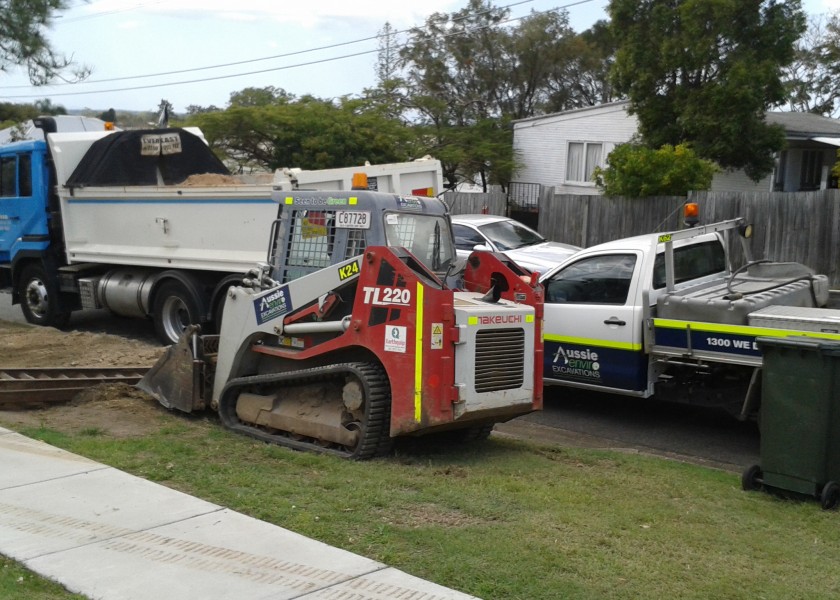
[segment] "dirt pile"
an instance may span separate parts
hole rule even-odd
[[[151,367],[165,351],[163,347],[112,335],[84,332],[65,332],[54,329],[9,323],[0,321],[0,368],[73,367]],[[68,433],[88,432],[117,437],[140,437],[157,427],[157,417],[165,410],[151,397],[131,386],[111,383],[94,387],[82,392],[71,403],[18,410],[0,410],[0,425],[10,428],[45,427]]]
[[[55,367],[98,367],[111,366],[115,367],[152,366],[164,351],[163,347],[112,335],[77,331],[65,332],[51,328],[22,325],[0,321],[0,368]]]

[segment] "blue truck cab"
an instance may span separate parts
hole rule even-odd
[[[11,265],[20,253],[43,253],[48,247],[50,243],[48,197],[49,191],[49,179],[47,166],[47,147],[44,141],[22,141],[0,147],[0,260],[5,268]]]
[[[30,294],[32,300],[24,311],[27,319],[48,325],[59,326],[65,323],[73,303],[69,297],[66,308],[59,300],[58,282],[48,275],[49,266],[57,265],[62,261],[60,244],[55,244],[61,238],[57,198],[50,196],[54,182],[47,144],[41,140],[26,140],[0,146],[0,288],[12,290],[12,303],[19,303],[22,293]],[[25,272],[30,281],[25,287],[18,284]],[[52,303],[48,302],[50,293],[54,295]]]

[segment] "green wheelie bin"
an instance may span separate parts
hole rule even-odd
[[[758,337],[757,342],[763,354],[760,424],[760,465],[754,465],[745,470],[742,477],[742,489],[789,492],[816,497],[826,511],[840,504],[840,342],[807,337],[794,336],[785,338]]]

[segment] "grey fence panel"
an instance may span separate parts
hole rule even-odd
[[[840,287],[840,270],[837,263],[840,256],[840,190],[823,190],[812,192],[782,193],[722,193],[700,192],[691,194],[691,198],[699,203],[703,221],[708,222],[741,216],[754,225],[754,231],[751,247],[755,259],[800,262],[821,273],[828,275],[833,288]],[[736,250],[736,260],[740,256]]]
[[[613,240],[654,231],[663,231],[680,229],[682,221],[682,208],[686,198],[678,197],[661,197],[641,199],[592,195],[556,195],[540,208],[539,232],[549,239],[585,247]]]
[[[505,193],[501,192],[479,193],[453,192],[446,192],[443,196],[443,200],[449,208],[451,214],[475,214],[484,212],[490,214],[503,216],[507,214],[507,198]]]
[[[832,289],[840,288],[840,190],[824,190],[813,192],[783,193],[731,193],[691,192],[688,200],[699,203],[701,223],[708,223],[740,217],[755,226],[750,246],[755,259],[800,262],[829,277]],[[658,231],[672,231],[684,228],[682,210],[686,197],[630,198],[558,194],[541,200],[538,230],[549,239],[586,247],[620,238]],[[733,244],[733,261],[736,266],[744,262],[740,244],[736,239]]]

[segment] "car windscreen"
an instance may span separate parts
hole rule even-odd
[[[514,221],[499,221],[478,227],[484,235],[493,242],[500,251],[512,250],[544,242],[546,240],[536,232],[525,226]]]

